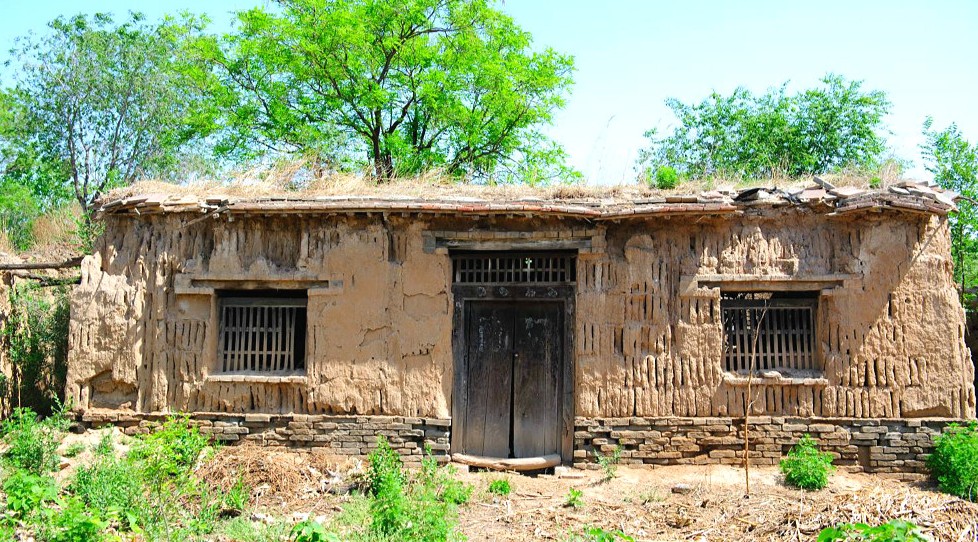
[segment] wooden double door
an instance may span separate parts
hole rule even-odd
[[[455,414],[462,417],[456,428],[462,432],[454,436],[455,450],[468,454],[504,458],[533,457],[561,453],[563,436],[567,429],[562,418],[562,380],[565,374],[565,302],[558,300],[473,300],[465,301],[463,345],[455,351],[465,357],[460,361],[462,383],[455,389],[464,394]]]

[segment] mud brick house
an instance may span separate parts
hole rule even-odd
[[[922,185],[903,183],[879,191],[824,186],[714,191],[693,195],[631,194],[620,189],[574,195],[556,190],[510,194],[489,190],[475,197],[444,189],[397,197],[396,187],[363,195],[200,196],[175,188],[169,193],[133,193],[103,203],[105,233],[97,252],[83,263],[81,285],[73,291],[68,392],[86,423],[117,423],[134,432],[170,413],[185,412],[218,438],[276,445],[327,446],[341,454],[365,454],[383,434],[409,459],[417,459],[426,443],[438,454],[460,453],[500,458],[542,457],[579,465],[620,444],[624,461],[634,463],[739,462],[745,408],[751,407],[751,457],[758,463],[774,463],[802,434],[811,433],[845,465],[868,470],[910,472],[920,469],[932,435],[951,421],[975,416],[974,369],[964,339],[964,316],[952,278],[947,214],[954,206],[948,195]]]

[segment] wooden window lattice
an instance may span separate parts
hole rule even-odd
[[[221,299],[220,343],[219,348],[222,372],[289,372],[304,369],[303,349],[299,342],[304,341],[304,328],[306,299],[247,298],[242,297]]]
[[[572,254],[520,253],[507,253],[503,254],[461,254],[453,256],[453,283],[458,284],[568,284],[576,282],[576,257]]]
[[[805,371],[821,370],[816,354],[815,337],[815,319],[816,299],[807,299],[721,299],[721,306],[725,340],[724,362],[726,371],[745,373],[750,371],[753,357],[753,368],[755,372],[783,369]]]

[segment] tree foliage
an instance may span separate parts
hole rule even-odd
[[[107,187],[130,182],[139,175],[162,175],[179,165],[188,144],[200,137],[209,126],[198,121],[195,114],[199,101],[181,74],[182,44],[187,36],[200,32],[202,22],[188,18],[149,24],[137,13],[119,25],[108,14],[54,19],[46,34],[19,40],[9,64],[16,63],[15,86],[5,97],[3,131],[6,180],[14,179],[49,200],[64,196],[65,185],[86,211]]]
[[[821,86],[790,95],[786,91],[787,84],[757,96],[746,89],[738,88],[729,97],[714,93],[698,104],[686,104],[672,98],[665,102],[678,119],[678,124],[670,133],[662,135],[654,128],[645,134],[650,141],[649,147],[640,151],[639,168],[646,176],[664,166],[673,167],[685,178],[703,178],[723,176],[738,178],[760,178],[824,173],[845,168],[872,168],[879,164],[886,148],[881,132],[883,119],[891,105],[882,91],[864,91],[862,81],[847,81],[836,74],[822,78]]]
[[[213,121],[225,127],[218,151],[227,156],[255,156],[267,151],[312,155],[327,170],[368,165],[379,180],[438,168],[459,177],[487,178],[506,170],[541,176],[563,164],[563,152],[541,134],[538,127],[549,122],[571,84],[572,59],[551,49],[533,51],[530,35],[485,0],[281,0],[277,9],[257,8],[239,13],[236,31],[219,39],[200,39],[196,45],[202,64],[197,71],[198,82],[213,94]]]
[[[955,123],[940,131],[933,128],[933,119],[929,118],[924,122],[923,133],[926,142],[921,146],[925,169],[934,175],[934,180],[942,187],[956,192],[964,196],[958,203],[958,212],[951,217],[952,251],[955,276],[964,293],[975,286],[975,280],[978,273],[978,184],[978,144],[973,144],[966,140]]]

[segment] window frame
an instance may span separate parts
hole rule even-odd
[[[736,375],[760,374],[774,372],[790,377],[794,376],[805,377],[822,374],[824,370],[819,341],[819,314],[821,291],[766,290],[762,291],[721,291],[720,299],[721,341],[722,349],[720,361],[723,371]],[[770,295],[768,299],[749,299],[759,295]],[[775,324],[774,333],[769,330],[771,321]]]
[[[217,330],[215,376],[251,375],[265,377],[288,376],[302,376],[306,374],[308,363],[307,339],[309,330],[308,311],[309,292],[304,289],[271,289],[265,290],[223,289],[215,291],[217,314]],[[232,318],[241,318],[241,328],[230,323]],[[243,309],[233,316],[229,309],[233,308]],[[241,329],[253,326],[254,330]]]

